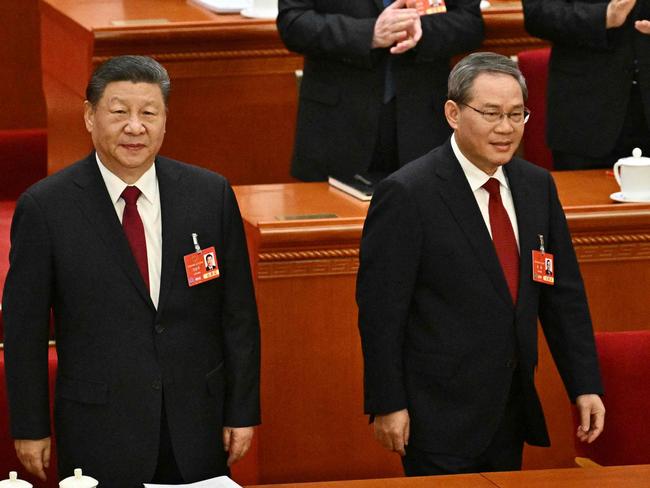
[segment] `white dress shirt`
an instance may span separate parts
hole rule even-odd
[[[500,182],[500,193],[503,205],[509,217],[518,246],[519,246],[519,241],[517,219],[511,192],[508,181],[502,166],[498,167],[497,171],[491,176],[481,170],[462,154],[455,140],[455,134],[451,138],[451,143],[453,151],[460,164],[463,171],[472,190],[487,228],[492,237],[489,213],[489,194],[487,190],[481,187],[492,177],[495,178]]]
[[[150,296],[156,308],[158,307],[162,258],[162,235],[161,210],[159,188],[154,164],[133,184],[142,192],[137,202],[137,207],[144,227],[148,264]],[[128,185],[106,167],[101,161],[97,152],[96,157],[99,169],[121,224],[125,205],[125,201],[121,198],[121,194]]]

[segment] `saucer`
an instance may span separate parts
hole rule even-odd
[[[626,203],[650,203],[650,198],[646,199],[635,199],[628,197],[627,197],[621,192],[615,192],[610,195],[610,199],[611,199],[617,202]]]
[[[246,8],[239,13],[244,17],[252,18],[257,19],[275,19],[278,14],[278,8],[257,8],[254,7],[250,8]]]

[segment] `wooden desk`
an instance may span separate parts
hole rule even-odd
[[[47,106],[49,155],[49,174],[85,156],[91,149],[90,139],[83,125],[82,110],[86,83],[93,69],[111,56],[126,54],[152,55],[166,66],[172,79],[172,90],[166,137],[161,154],[219,171],[236,184],[255,184],[293,181],[289,174],[297,108],[296,71],[302,68],[302,57],[286,50],[278,35],[274,21],[246,19],[238,15],[217,15],[185,0],[40,0],[41,12],[43,82]],[[513,54],[523,49],[541,46],[543,41],[530,37],[524,30],[520,2],[493,0],[494,6],[484,13],[487,36],[484,49]]]
[[[650,465],[622,466],[584,469],[580,468],[532,471],[511,472],[432,477],[398,478],[295,484],[284,484],[251,486],[247,488],[414,488],[447,487],[480,488],[484,487],[501,488],[591,488],[596,487],[603,488],[607,487],[616,488],[645,488],[650,487]]]
[[[402,471],[398,457],[382,449],[374,439],[363,412],[362,397],[362,360],[354,295],[360,235],[368,205],[320,183],[246,186],[235,188],[245,222],[252,262],[262,330],[262,403],[264,422],[259,431],[259,480],[264,483],[355,479],[400,476]],[[615,181],[602,170],[555,173],[585,281],[596,330],[642,329],[650,327],[647,321],[647,291],[650,287],[650,204],[615,204],[608,198],[617,189]],[[526,448],[524,467],[529,468],[569,467],[573,465],[573,427],[566,395],[542,337],[537,381],[548,421],[553,445],[550,449]],[[332,213],[338,217],[287,221],[278,216]]]
[[[469,474],[467,475],[437,476],[433,477],[393,478],[358,480],[352,480],[328,482],[300,483],[281,484],[250,486],[247,488],[495,488],[495,485],[489,481],[480,474]]]
[[[497,473],[481,473],[484,477],[492,482],[499,488],[597,488],[650,488],[650,465],[640,465],[638,466],[621,466],[598,468],[579,468]]]

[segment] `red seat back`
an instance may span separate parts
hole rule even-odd
[[[2,172],[2,185],[0,185],[0,200],[15,200],[29,186],[47,175],[47,132],[43,129],[23,129],[19,130],[0,130],[0,168]]]
[[[596,340],[605,392],[604,401],[606,410],[604,431],[598,439],[589,445],[576,441],[576,451],[578,456],[587,457],[602,465],[650,464],[650,330],[623,332],[604,332],[596,333]],[[577,427],[577,416],[574,409],[574,417]]]
[[[550,55],[550,48],[545,48],[519,52],[518,57],[519,68],[526,79],[529,94],[527,103],[527,107],[531,110],[531,117],[525,127],[523,139],[523,150],[524,158],[549,170],[553,169],[552,154],[546,143],[546,123],[547,101],[548,67]]]

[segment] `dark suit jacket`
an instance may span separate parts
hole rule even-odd
[[[222,426],[250,426],[259,423],[259,328],[242,223],[234,195],[225,178],[205,170],[160,157],[155,161],[161,201],[163,250],[159,307],[156,311],[140,275],[93,155],[32,186],[18,200],[11,232],[10,268],[4,289],[5,355],[13,437],[38,439],[50,435],[47,371],[48,325],[51,307],[54,314],[58,361],[55,401],[55,424],[60,477],[70,476],[74,467],[81,467],[107,488],[140,487],[154,475],[158,453],[161,407],[164,400],[174,451],[181,472],[189,482],[227,472],[222,444]],[[182,256],[194,252],[191,233],[196,232],[202,247],[215,246],[222,277],[189,288]],[[105,264],[97,270],[97,261]]]
[[[411,417],[410,444],[427,451],[474,458],[488,446],[503,414],[517,362],[521,373],[526,408],[526,441],[545,446],[549,441],[533,378],[537,360],[537,320],[538,316],[570,397],[601,391],[591,323],[580,273],[554,183],[548,172],[516,157],[505,166],[517,215],[521,259],[519,297],[515,308],[490,236],[464,173],[448,142],[401,169],[380,184],[374,194],[363,232],[357,288],[360,327],[365,364],[365,411],[371,414],[387,413],[407,408]],[[555,287],[532,282],[532,250],[539,249],[539,234],[544,235],[547,251],[555,255]]]
[[[296,136],[291,174],[303,180],[325,180],[329,174],[341,175],[358,173],[368,169],[378,133],[379,115],[384,93],[385,67],[389,53],[388,49],[371,49],[374,25],[383,8],[383,0],[279,0],[278,30],[288,49],[305,55],[304,72],[301,84]],[[400,163],[404,164],[418,157],[444,141],[451,133],[444,116],[450,57],[477,48],[483,39],[483,24],[478,0],[447,0],[448,13],[422,16],[423,36],[416,48],[404,54],[393,56],[392,68],[396,91],[397,136]]]
[[[605,24],[607,0],[523,0],[526,29],[532,34],[554,42],[549,69],[547,131],[548,144],[552,149],[572,153],[584,154],[591,157],[602,157],[613,150],[623,125],[631,90],[633,62],[635,58],[639,61],[640,72],[638,80],[645,94],[650,93],[650,36],[641,34],[633,28],[634,19],[650,18],[650,0],[637,0],[637,4],[621,28],[606,30]],[[644,99],[646,117],[650,128],[650,95]]]

